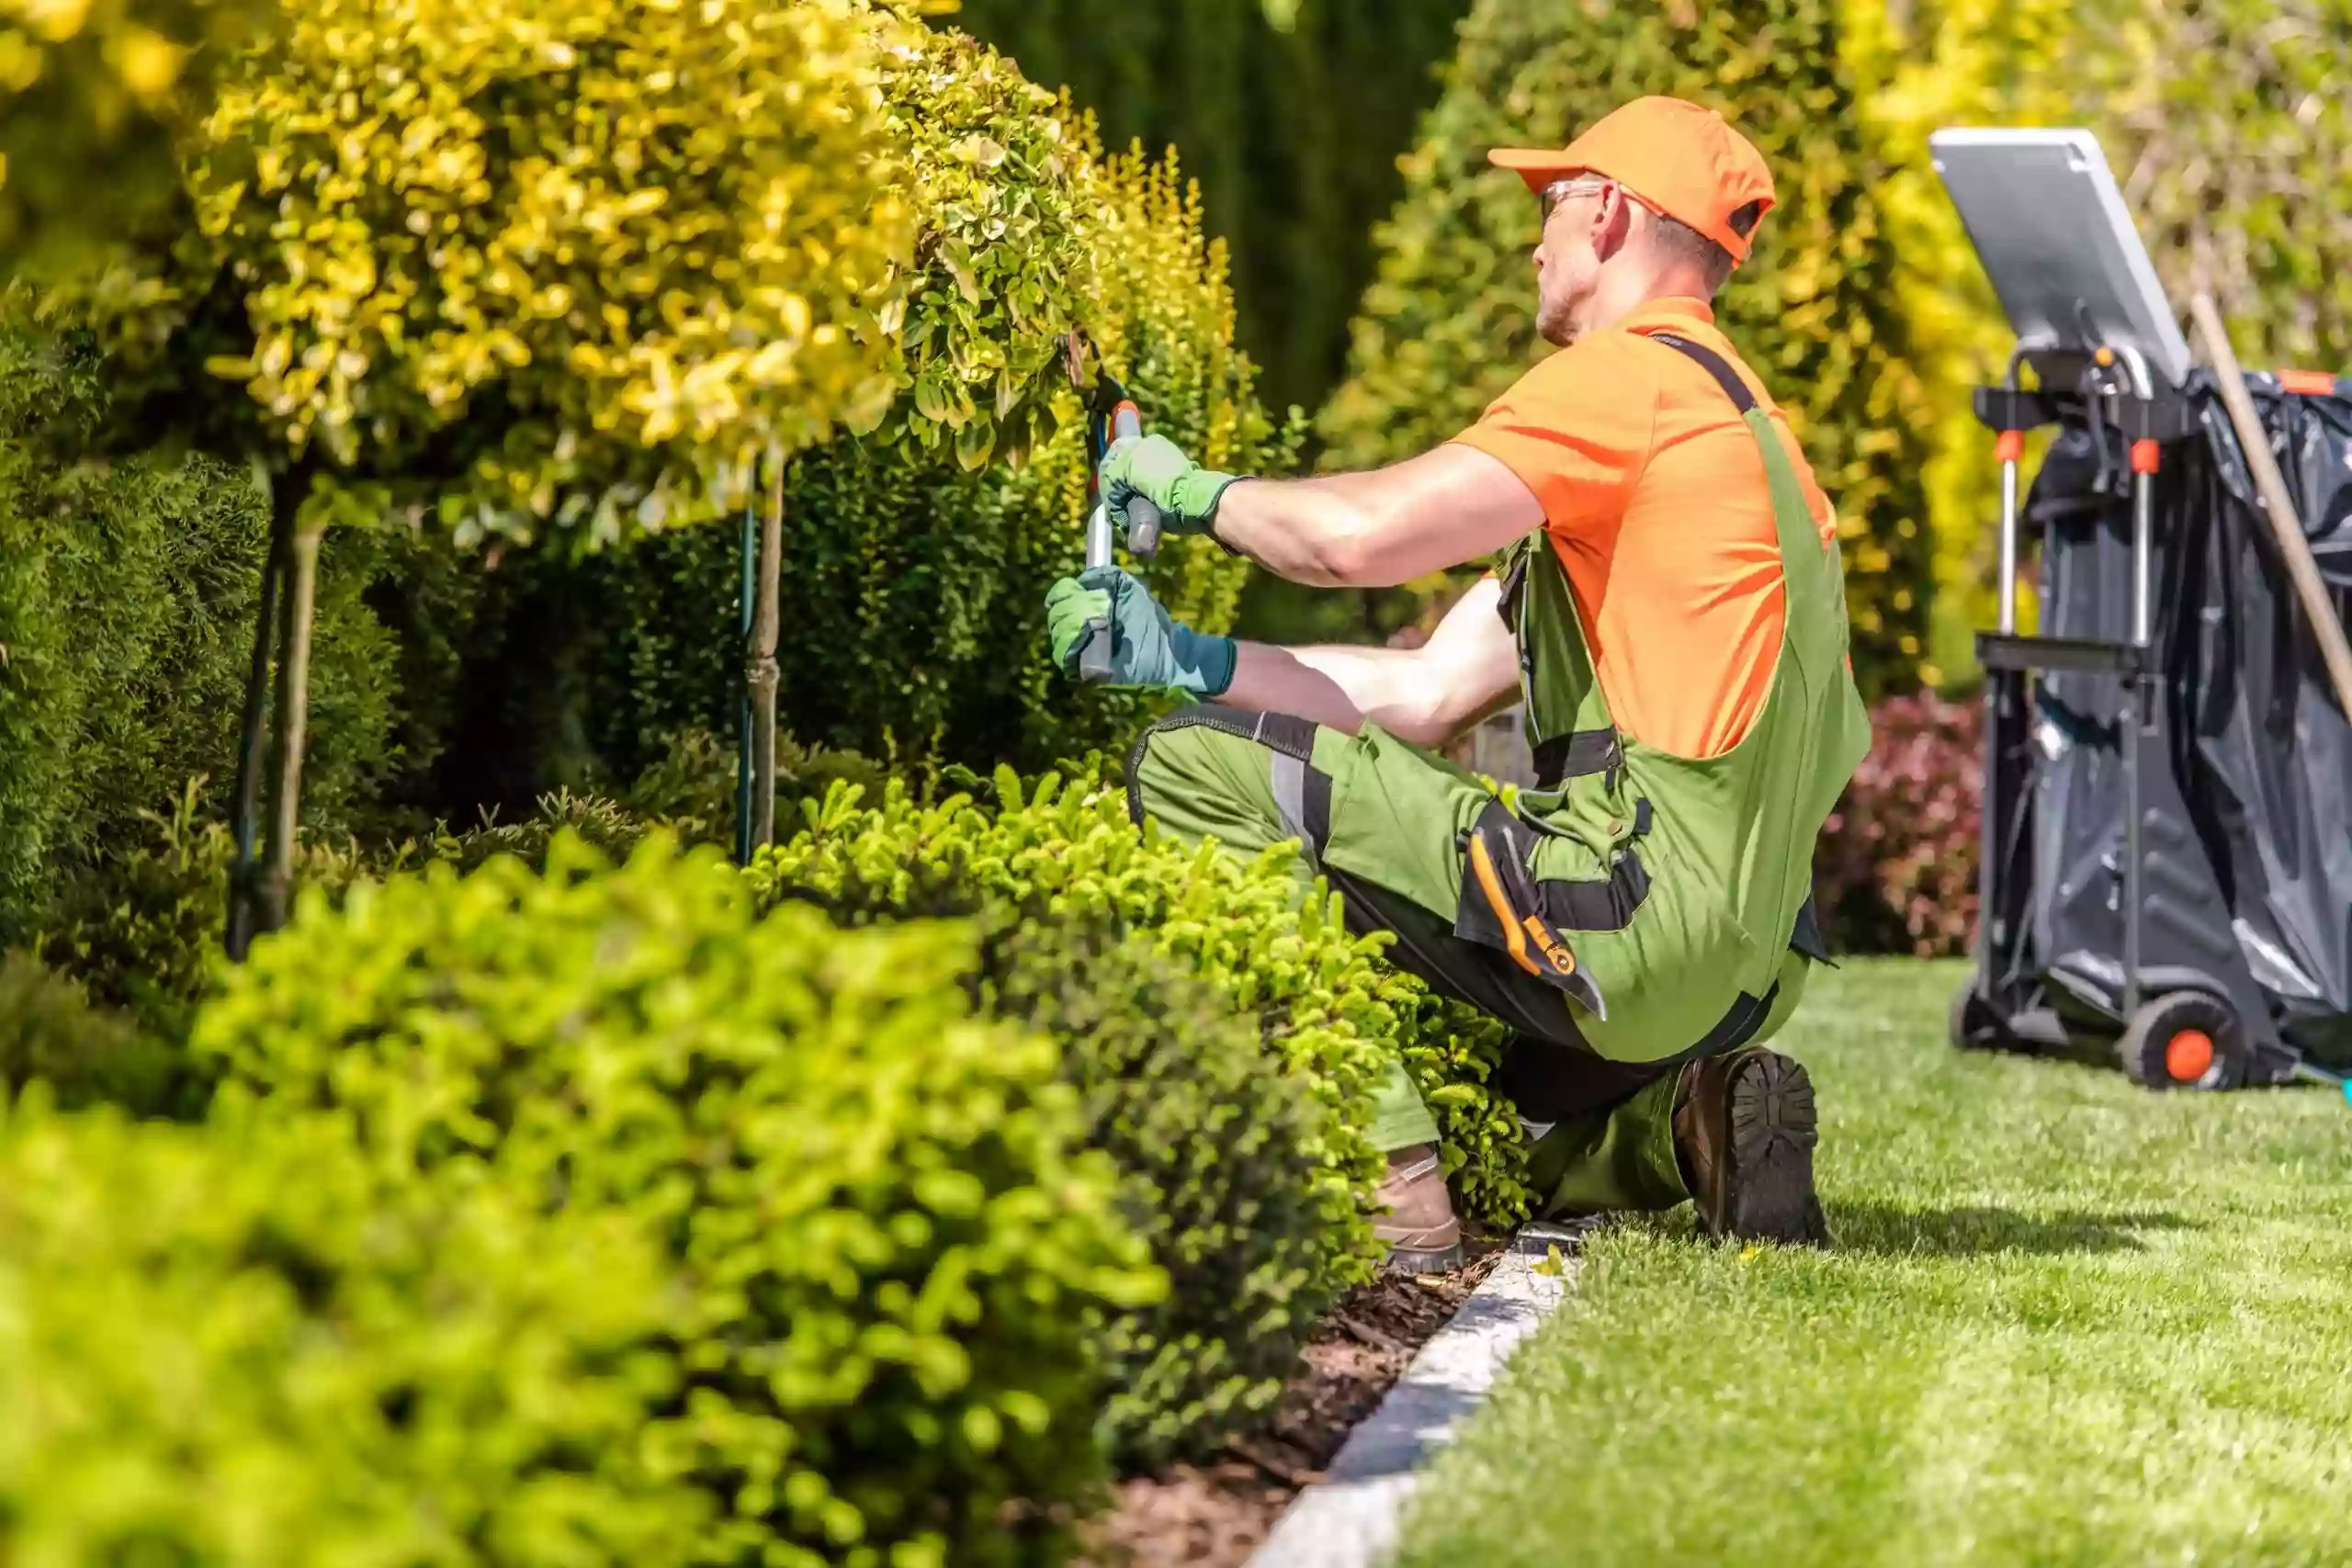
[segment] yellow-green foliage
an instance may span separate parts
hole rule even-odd
[[[1929,163],[1928,137],[1950,125],[2054,125],[2071,123],[2076,7],[2061,0],[1962,0],[1915,8],[1905,28],[1883,2],[1844,0],[1845,51],[1859,86],[1858,106],[1887,170],[1875,192],[1894,253],[1893,290],[1906,321],[1911,355],[1931,415],[1923,475],[1934,555],[1935,622],[1926,678],[1930,684],[1960,676],[1973,666],[1973,631],[1993,622],[1999,484],[1990,433],[1973,416],[1973,388],[1999,380],[2014,341],[1946,191]]]
[[[474,1178],[582,1213],[625,1213],[669,1252],[682,1293],[669,1321],[687,1379],[684,1398],[648,1411],[635,1444],[686,1467],[719,1501],[718,1516],[688,1543],[697,1563],[870,1568],[1049,1562],[1069,1505],[1102,1472],[1091,1424],[1102,1389],[1091,1352],[1099,1319],[1155,1298],[1165,1285],[1114,1212],[1116,1175],[1104,1156],[1075,1148],[1083,1112],[1049,1039],[977,1017],[959,982],[974,962],[972,931],[949,921],[843,932],[807,907],[759,918],[746,880],[714,851],[680,855],[667,835],[649,835],[617,870],[566,831],[548,844],[544,874],[501,856],[459,877],[448,864],[352,887],[338,908],[308,893],[288,928],[259,942],[198,1020],[193,1049],[228,1069],[214,1114],[335,1112],[392,1178]]]
[[[63,301],[94,311],[130,378],[222,418],[215,435],[375,486],[361,503],[432,502],[461,536],[577,528],[594,539],[684,523],[740,500],[750,462],[773,443],[793,451],[888,398],[880,322],[910,246],[910,213],[886,157],[879,54],[915,25],[850,0],[713,0],[691,6],[586,0],[319,0],[293,8],[268,45],[240,57],[183,152],[194,231],[153,236],[139,269],[84,281]]]
[[[1560,145],[1613,107],[1642,94],[1670,93],[1720,108],[1755,141],[1770,164],[1781,205],[1762,223],[1755,252],[1717,300],[1719,320],[1789,412],[1815,469],[1838,511],[1845,537],[1857,671],[1873,690],[1909,683],[1925,644],[1930,581],[1920,468],[1929,415],[1891,284],[1895,256],[1872,188],[1879,173],[1841,61],[1834,0],[1755,0],[1733,6],[1657,5],[1620,0],[1481,0],[1464,23],[1443,95],[1406,162],[1406,196],[1379,230],[1380,267],[1356,323],[1350,378],[1320,418],[1331,464],[1358,468],[1409,456],[1453,436],[1545,351],[1533,331],[1534,278],[1528,259],[1540,228],[1539,209],[1516,175],[1487,167],[1486,151],[1495,145]]]
[[[258,25],[275,15],[275,0],[0,0],[0,276],[20,266],[40,270],[85,265],[125,231],[156,218],[176,186],[173,138],[201,107],[218,63],[249,43]]]
[[[848,748],[910,768],[928,756],[985,768],[1006,759],[1031,770],[1090,750],[1118,748],[1165,700],[1079,686],[1049,660],[1042,606],[1049,583],[1082,564],[1087,468],[1080,402],[1058,368],[1048,367],[1039,416],[1049,432],[1017,468],[1001,449],[982,473],[967,473],[947,445],[927,452],[917,439],[845,438],[795,460],[786,478],[780,642],[782,727],[806,743]],[[1301,429],[1276,426],[1258,399],[1255,366],[1233,346],[1234,303],[1222,247],[1204,235],[1200,197],[1171,161],[1148,161],[1136,152],[1100,160],[1082,124],[1067,131],[1084,258],[1066,281],[1085,290],[1059,308],[1082,323],[1095,351],[1136,398],[1146,423],[1204,463],[1236,471],[1279,474],[1295,468]],[[617,760],[649,737],[696,728],[733,732],[743,649],[732,611],[741,563],[738,543],[715,528],[658,539],[583,569],[589,585],[560,584],[559,602],[581,606],[580,644],[604,643],[597,667],[613,674],[595,689],[581,723]],[[1204,539],[1169,539],[1143,574],[1171,615],[1207,631],[1230,627],[1248,566]],[[1029,264],[976,251],[975,276],[990,281],[1031,277]],[[1040,186],[1023,198],[1034,208],[1051,193]]]
[[[1876,192],[1898,260],[1894,285],[1934,415],[1925,471],[1936,550],[1935,675],[1958,676],[1973,662],[1968,634],[1993,618],[1998,484],[1990,435],[1971,414],[1969,389],[2002,376],[2014,339],[1928,157],[1927,136],[1943,125],[2087,126],[2096,131],[2178,316],[2204,275],[2248,367],[2352,366],[2352,285],[2335,261],[2352,243],[2352,6],[2340,0],[2165,6],[2148,0],[2085,7],[2047,0],[1949,0],[1895,11],[1872,0],[1845,0],[1845,49],[1866,121],[1889,170]],[[2047,434],[2028,444],[2028,476],[2047,445]],[[2033,607],[2030,586],[2020,606],[2030,626]]]
[[[914,461],[951,451],[957,468],[976,471],[996,456],[1017,461],[1035,434],[1036,400],[1060,365],[1061,339],[1093,290],[1087,222],[1094,183],[1085,147],[1073,143],[1051,94],[1027,81],[1012,62],[961,32],[923,29],[886,55],[883,85],[894,150],[909,181],[917,220],[916,273],[882,318],[899,337],[898,397],[871,439],[877,447],[904,444]]]
[[[2104,146],[2172,301],[2183,318],[2200,273],[2205,275],[2245,367],[2352,368],[2352,4],[2346,0],[2206,0],[2188,5],[2126,0],[2077,16],[2083,60],[2108,62],[2093,82]]]
[[[963,791],[925,806],[895,783],[870,809],[854,786],[836,785],[821,802],[803,801],[804,829],[786,844],[763,847],[747,874],[765,893],[799,886],[836,892],[850,878],[903,898],[928,876],[964,880],[986,896],[1050,918],[1111,918],[1148,934],[1154,948],[1217,987],[1234,1008],[1259,1020],[1270,1061],[1310,1085],[1325,1113],[1316,1149],[1323,1166],[1318,1201],[1327,1225],[1320,1271],[1343,1283],[1367,1277],[1374,1258],[1366,1206],[1385,1166],[1367,1137],[1384,1041],[1394,1034],[1390,973],[1376,959],[1385,939],[1351,937],[1340,919],[1337,897],[1318,884],[1304,897],[1294,851],[1277,846],[1247,862],[1212,844],[1184,848],[1148,820],[1141,831],[1129,821],[1125,794],[1092,763],[1072,780],[1050,772],[1025,785],[1009,768],[997,770],[992,809]]]
[[[661,1337],[668,1325],[665,1273],[646,1240],[613,1216],[543,1214],[523,1194],[376,1180],[334,1126],[183,1129],[97,1111],[62,1116],[30,1095],[0,1110],[0,1557],[17,1564],[178,1563],[223,1568],[301,1568],[340,1561],[548,1568],[612,1562],[662,1568],[682,1564],[706,1510],[699,1493],[662,1474],[662,1453],[642,1439],[646,1411],[676,1396],[678,1363]]]

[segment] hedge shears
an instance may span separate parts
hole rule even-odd
[[[1087,438],[1089,470],[1085,565],[1090,569],[1113,564],[1114,553],[1114,527],[1101,483],[1101,466],[1112,444],[1141,435],[1140,411],[1124,387],[1099,365],[1093,386],[1087,397]],[[1125,501],[1128,551],[1140,561],[1155,558],[1161,534],[1161,518],[1156,504],[1138,493]],[[1079,665],[1080,679],[1098,682],[1109,680],[1112,672],[1112,629],[1107,617],[1091,618]],[[1083,353],[1077,333],[1066,344],[1066,362],[1073,389],[1087,393],[1080,368]]]

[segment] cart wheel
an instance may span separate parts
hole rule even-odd
[[[2185,990],[2166,994],[2143,1005],[2133,1016],[2116,1047],[2122,1069],[2133,1081],[2152,1089],[2225,1090],[2239,1087],[2246,1077],[2235,1013],[2218,998],[2201,991]]]
[[[1948,1014],[1949,1040],[1954,1048],[1964,1051],[1998,1050],[2010,1043],[2009,1032],[1999,1011],[1979,993],[1973,976],[1952,997]]]

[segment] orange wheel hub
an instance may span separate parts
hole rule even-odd
[[[2212,1038],[2205,1031],[2190,1029],[2177,1033],[2166,1043],[2165,1062],[2168,1075],[2177,1082],[2194,1082],[2203,1077],[2212,1066],[2216,1051]]]

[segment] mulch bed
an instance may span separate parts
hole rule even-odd
[[[1352,1428],[1374,1410],[1417,1354],[1487,1277],[1509,1243],[1507,1234],[1469,1235],[1465,1227],[1465,1264],[1456,1271],[1427,1276],[1387,1275],[1351,1292],[1327,1314],[1307,1346],[1268,1427],[1251,1441],[1234,1443],[1215,1464],[1174,1466],[1162,1474],[1128,1480],[1115,1488],[1115,1506],[1090,1524],[1086,1568],[1238,1568],[1267,1536],[1297,1493],[1319,1479]]]

